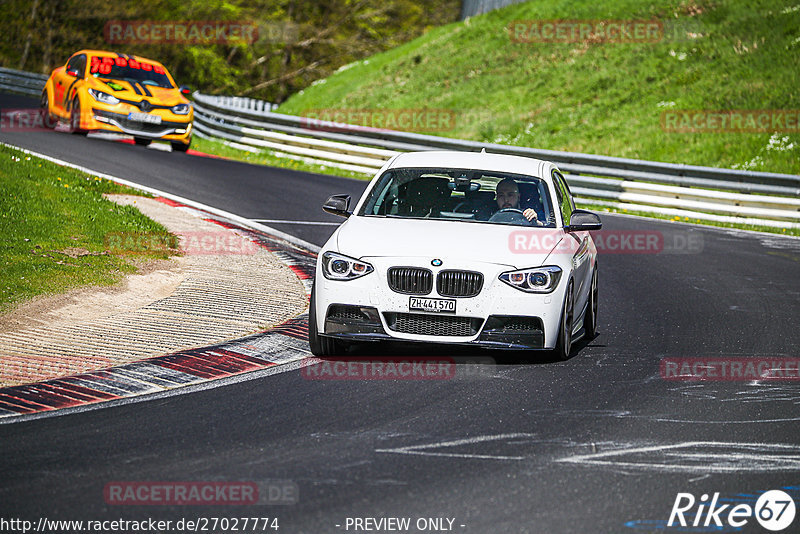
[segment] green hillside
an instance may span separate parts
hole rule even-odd
[[[800,108],[800,0],[688,0],[669,0],[658,3],[645,0],[621,0],[599,4],[593,0],[536,0],[437,28],[404,45],[343,68],[287,100],[279,112],[320,116],[322,110],[431,109],[453,114],[447,130],[422,133],[541,148],[664,161],[800,174],[800,126],[796,123]],[[624,43],[592,36],[572,42],[537,42],[534,22],[568,19],[592,21],[656,21],[663,30],[657,39]],[[671,132],[662,127],[662,117],[684,111],[779,110],[784,131],[773,122],[759,132],[720,132],[712,123],[710,132]],[[523,29],[523,42],[514,42],[508,27]]]

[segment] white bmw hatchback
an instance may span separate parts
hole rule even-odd
[[[333,195],[322,209],[347,218],[319,252],[309,314],[309,338],[312,354],[319,356],[341,355],[353,343],[383,341],[442,343],[517,350],[551,350],[560,360],[569,358],[573,342],[583,336],[594,337],[597,326],[597,251],[589,231],[602,228],[598,215],[575,208],[569,188],[561,172],[550,162],[514,156],[466,152],[432,151],[396,155],[379,171],[351,212],[349,195]]]

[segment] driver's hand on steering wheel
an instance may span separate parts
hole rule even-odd
[[[523,211],[523,214],[528,221],[531,221],[540,226],[541,226],[541,222],[539,221],[538,220],[537,214],[535,210],[530,208],[528,208]]]

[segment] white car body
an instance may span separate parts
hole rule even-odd
[[[596,325],[597,251],[588,230],[565,228],[563,211],[557,203],[556,174],[563,177],[552,163],[523,157],[481,153],[433,151],[401,154],[391,160],[378,172],[345,222],[337,229],[319,253],[310,316],[311,351],[318,355],[341,354],[347,342],[391,340],[397,341],[465,344],[508,349],[560,349],[562,358],[568,357],[572,341],[585,332],[593,336]],[[468,170],[540,178],[550,197],[549,228],[449,219],[409,218],[361,213],[385,172],[394,170],[439,169]],[[556,286],[546,293],[526,292],[499,278],[502,273],[544,266],[559,267],[562,271]],[[431,290],[414,301],[414,295],[389,287],[389,268],[415,268],[394,273],[403,288],[410,276],[432,277]],[[359,267],[369,272],[350,280],[333,279],[323,263],[329,252],[358,260],[349,264],[351,271]],[[475,296],[452,296],[456,292],[474,293],[453,281],[465,278],[478,285],[476,272],[483,275],[479,291]],[[565,313],[571,307],[570,338],[559,347],[559,335]],[[450,307],[455,299],[455,312],[410,310],[412,303]],[[467,271],[474,274],[452,275],[440,285],[447,294],[440,294],[439,276],[442,271]],[[569,207],[575,208],[565,182]],[[587,314],[594,323],[583,328]],[[442,210],[437,217],[456,213]],[[566,298],[568,286],[572,288],[569,303]],[[419,269],[430,271],[431,275],[420,275]],[[456,187],[454,177],[450,189]]]

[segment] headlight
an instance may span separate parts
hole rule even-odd
[[[546,267],[532,268],[502,273],[499,277],[500,280],[519,290],[532,293],[551,293],[557,286],[562,274],[561,268],[554,266],[544,266]]]
[[[368,274],[374,270],[370,264],[339,254],[331,252],[326,252],[322,258],[322,268],[324,276],[329,279],[336,280],[351,280]]]
[[[94,89],[89,88],[88,91],[93,98],[99,102],[110,105],[114,105],[119,103],[119,100],[115,97],[107,93]]]
[[[171,109],[173,113],[181,115],[185,115],[189,113],[190,108],[189,104],[181,103],[183,104],[178,104],[172,107]]]

